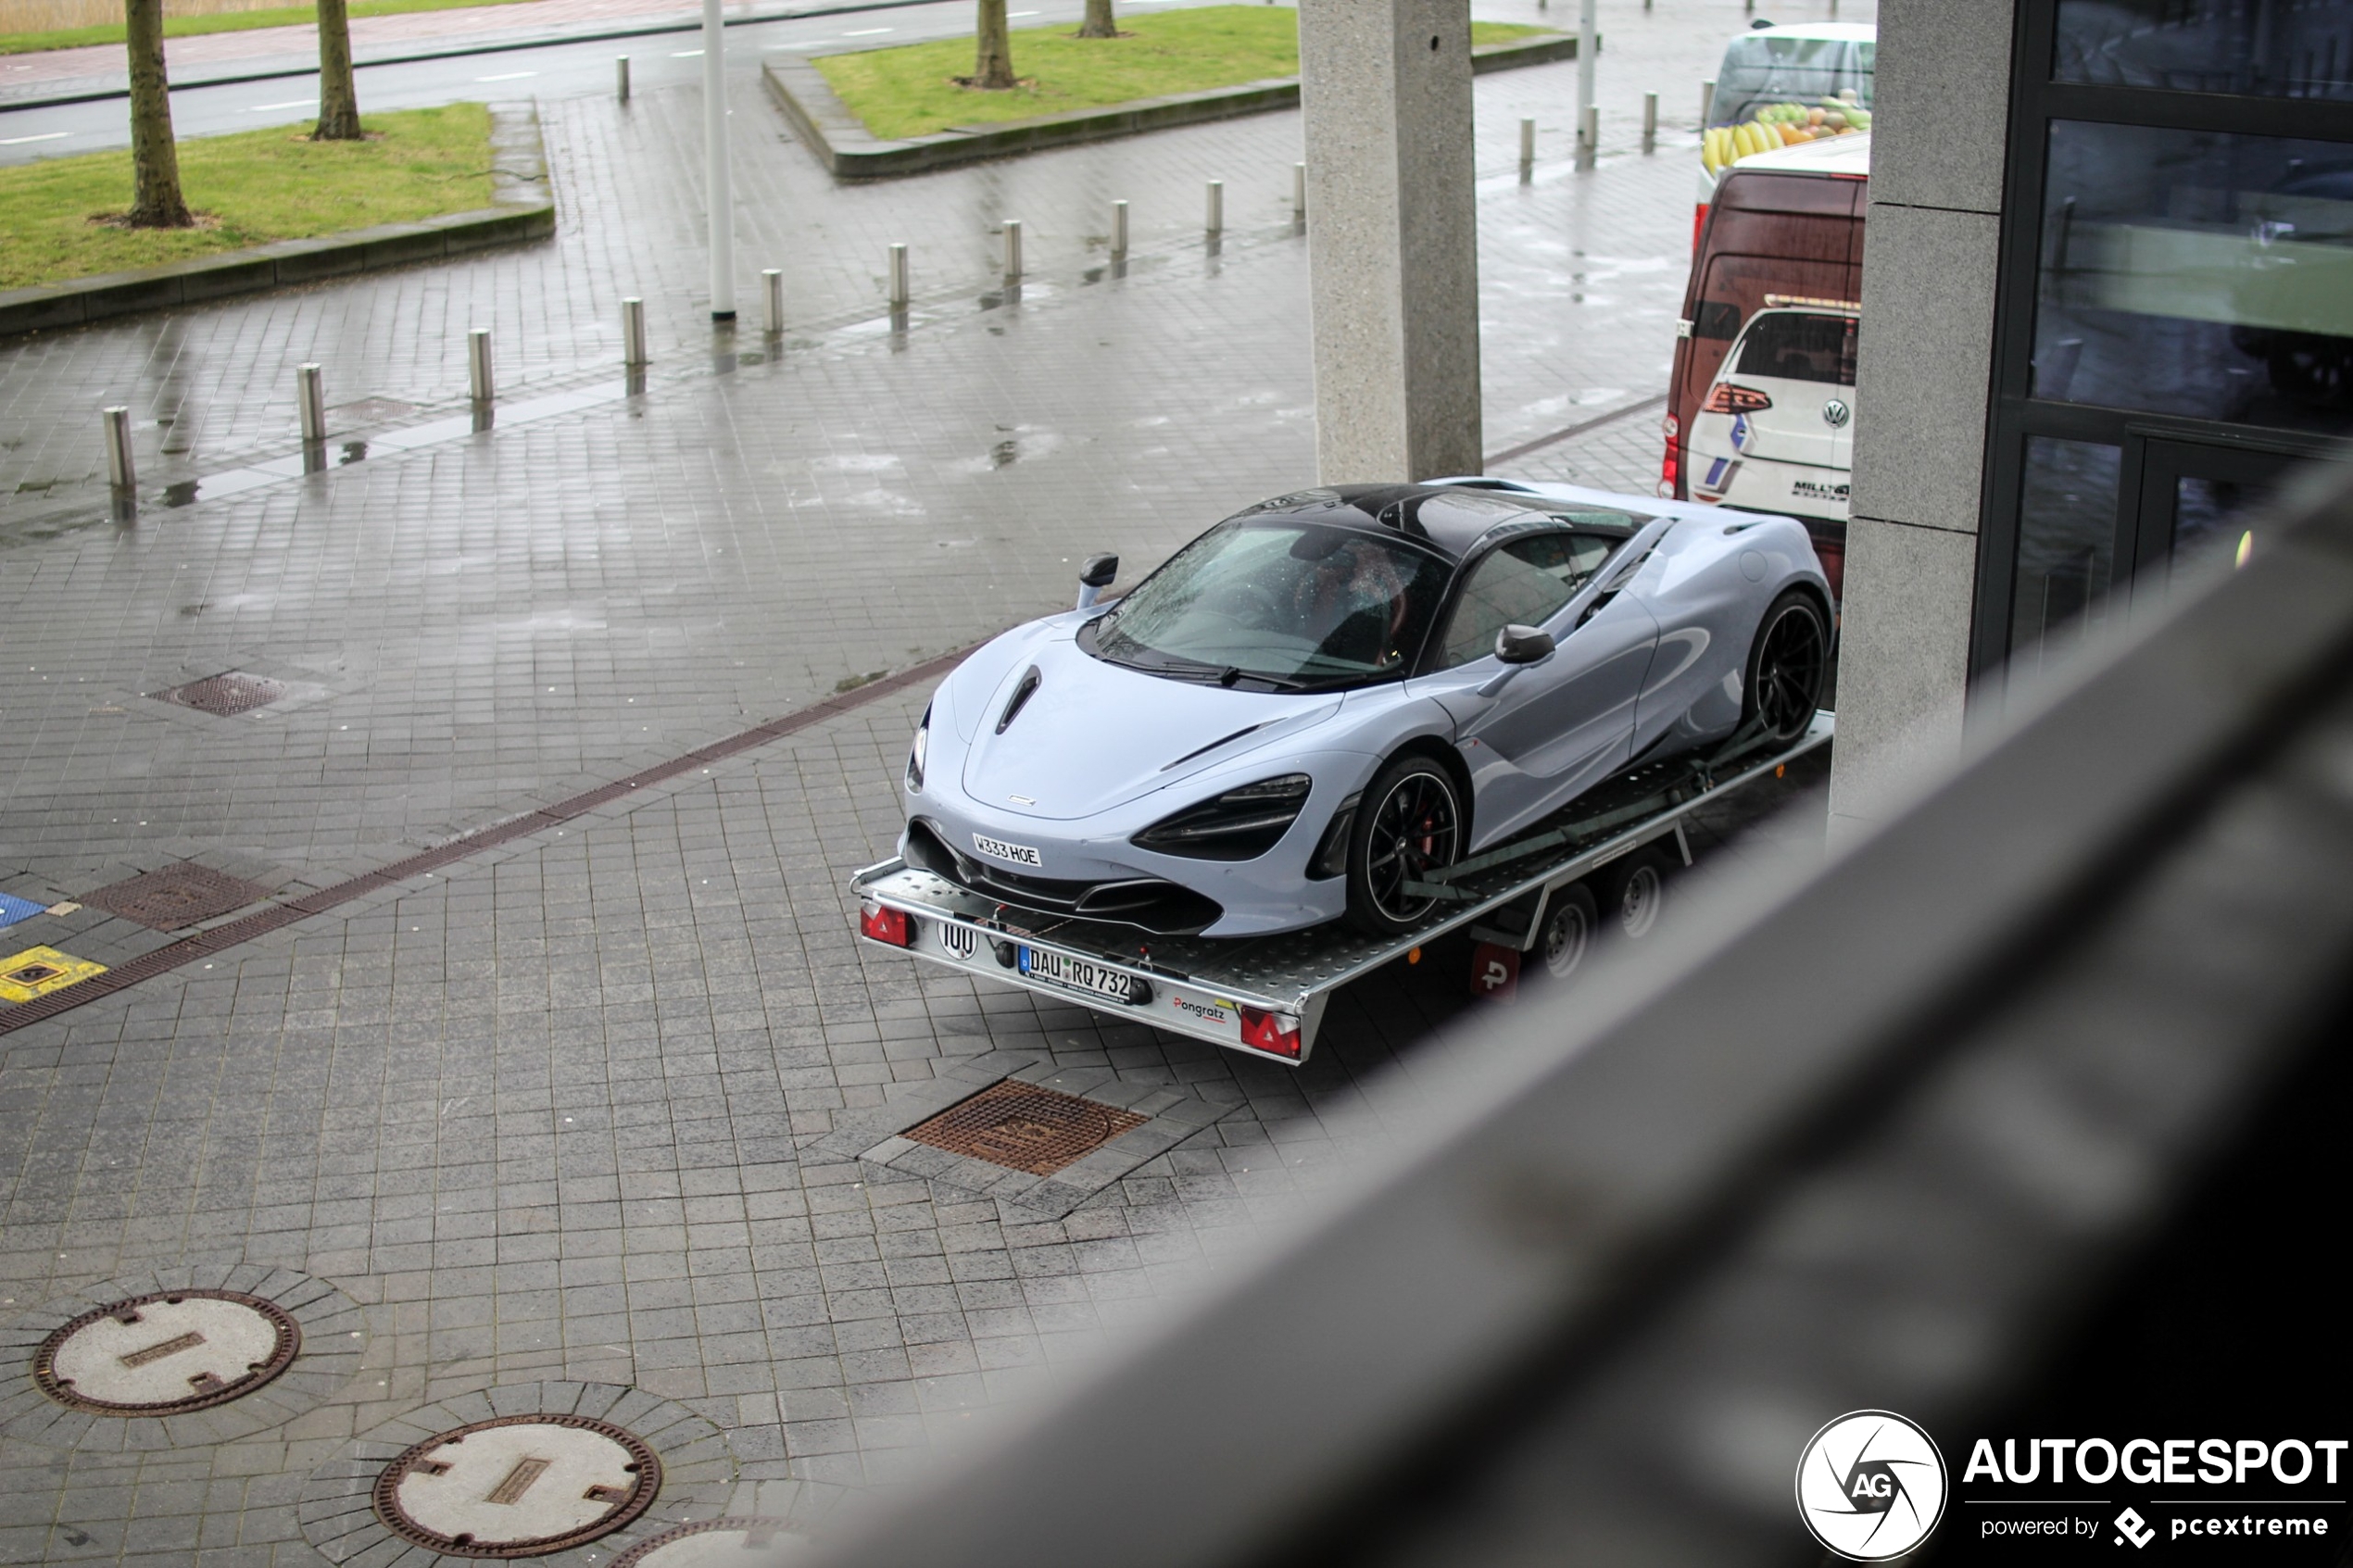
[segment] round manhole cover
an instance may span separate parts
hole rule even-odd
[[[447,1431],[409,1448],[382,1472],[372,1490],[376,1514],[394,1534],[446,1555],[511,1559],[557,1551],[599,1537],[631,1522],[651,1503],[661,1485],[661,1463],[642,1439],[617,1425],[582,1416],[531,1414],[477,1423]]]
[[[680,1524],[642,1541],[616,1558],[610,1568],[747,1568],[750,1565],[774,1562],[773,1547],[786,1527],[782,1520],[761,1517],[725,1517]]]
[[[271,1300],[230,1291],[191,1289],[129,1298],[75,1318],[50,1335],[34,1356],[33,1380],[47,1396],[73,1408],[122,1416],[164,1416],[199,1410],[240,1398],[269,1383],[293,1361],[301,1345],[301,1333],[290,1314]]]

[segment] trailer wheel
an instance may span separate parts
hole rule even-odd
[[[1555,979],[1566,980],[1576,974],[1587,956],[1598,922],[1598,904],[1592,890],[1580,881],[1557,889],[1552,896],[1550,910],[1541,933],[1541,945],[1547,972]]]
[[[1347,860],[1347,918],[1353,926],[1372,935],[1398,935],[1409,931],[1436,906],[1436,898],[1408,891],[1406,884],[1421,880],[1425,872],[1453,864],[1461,852],[1464,822],[1454,781],[1441,762],[1425,755],[1409,753],[1390,760],[1366,787],[1351,830]]]
[[[1655,928],[1665,907],[1669,860],[1656,849],[1646,847],[1628,855],[1604,871],[1602,907],[1608,929],[1629,940],[1647,938]]]

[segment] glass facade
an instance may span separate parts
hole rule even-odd
[[[2018,0],[1987,478],[1970,663],[1977,677],[2037,668],[2091,643],[2183,577],[2231,569],[2285,472],[2299,463],[2353,453],[2353,0]]]
[[[2333,0],[2060,0],[2052,78],[2058,82],[2247,95],[2353,99],[2353,13]]]
[[[2323,142],[2060,120],[2050,125],[2037,290],[2032,391],[2034,397],[2233,422],[2340,433],[2353,426],[2353,146]]]

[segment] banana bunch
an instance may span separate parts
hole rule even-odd
[[[1860,107],[1851,90],[1847,94],[1823,98],[1812,107],[1791,102],[1764,106],[1750,120],[1736,125],[1708,128],[1703,134],[1703,163],[1711,174],[1758,154],[1816,139],[1867,132],[1870,127],[1871,112]]]

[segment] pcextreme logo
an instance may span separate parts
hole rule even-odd
[[[1946,1472],[1940,1452],[1925,1430],[1904,1416],[1884,1411],[1860,1411],[1840,1416],[1818,1431],[1803,1450],[1796,1474],[1796,1499],[1801,1517],[1815,1538],[1834,1555],[1855,1562],[1876,1562],[1896,1558],[1914,1549],[1931,1533],[1944,1512],[1947,1492]]]

